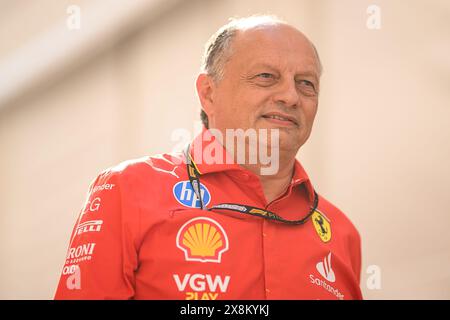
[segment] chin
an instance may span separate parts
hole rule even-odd
[[[300,147],[301,147],[301,143],[297,140],[281,140],[280,138],[280,146],[279,144],[280,150],[287,151],[292,151],[297,152]]]
[[[280,133],[280,137],[278,145],[280,151],[285,151],[294,152],[296,153],[301,146],[301,141],[298,139],[294,139],[291,137],[283,137]],[[272,150],[273,145],[270,141],[268,144],[268,148]]]

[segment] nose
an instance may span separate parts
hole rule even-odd
[[[289,80],[286,80],[279,84],[278,90],[277,91],[274,96],[274,102],[278,104],[282,104],[286,106],[287,107],[297,107],[299,103],[299,95],[296,84],[293,78]]]

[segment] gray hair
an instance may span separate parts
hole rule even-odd
[[[283,24],[287,24],[286,22],[273,15],[252,15],[252,16],[241,18],[230,18],[228,23],[221,27],[217,32],[212,35],[206,44],[204,53],[202,59],[201,72],[208,74],[217,84],[224,76],[225,63],[229,60],[233,53],[232,42],[238,31],[255,28],[256,27]],[[202,122],[205,127],[209,129],[208,117],[202,108],[200,116]],[[319,74],[322,74],[322,67],[318,53],[314,45],[311,43],[312,46],[316,55],[319,67]]]

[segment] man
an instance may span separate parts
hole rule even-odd
[[[316,192],[304,169],[295,158],[297,152],[309,137],[317,109],[321,66],[316,49],[302,33],[290,25],[269,16],[254,16],[230,21],[214,35],[207,46],[202,71],[196,82],[205,128],[184,152],[168,154],[125,162],[100,174],[90,187],[89,197],[74,229],[62,276],[55,297],[59,299],[362,299],[359,284],[361,264],[360,239],[357,231],[343,213]],[[269,164],[262,155],[270,150],[273,157]],[[241,140],[242,132],[251,132]],[[270,134],[267,139],[261,132]]]

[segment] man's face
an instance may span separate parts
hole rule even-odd
[[[211,128],[216,128],[225,133],[225,129],[279,129],[281,150],[298,150],[306,141],[310,134],[318,105],[319,69],[314,50],[309,41],[299,32],[294,28],[284,25],[257,28],[238,32],[232,43],[232,54],[229,60],[225,63],[223,79],[213,86],[212,97],[212,102],[207,111]]]

